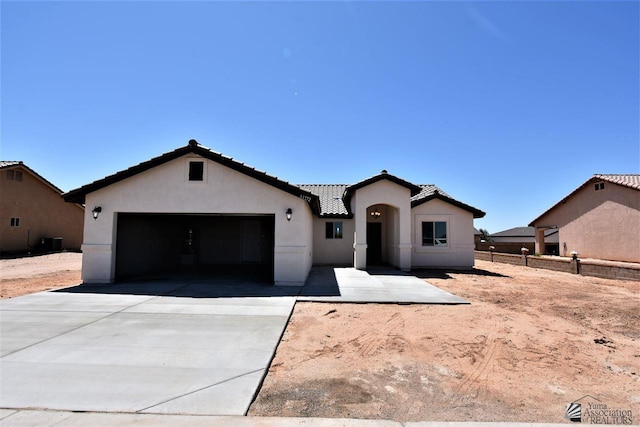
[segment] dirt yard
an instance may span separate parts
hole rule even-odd
[[[82,255],[78,253],[58,253],[48,255],[0,260],[0,299],[4,299],[46,290],[76,285],[81,283],[81,261]]]
[[[249,411],[249,415],[279,416],[368,418],[404,421],[470,421],[569,422],[563,418],[565,405],[586,395],[594,397],[611,409],[632,410],[634,425],[640,422],[640,283],[593,278],[503,264],[478,261],[476,271],[469,273],[425,272],[419,276],[431,283],[470,301],[471,305],[448,306],[418,305],[298,303],[259,395]],[[6,298],[80,283],[81,254],[63,253],[15,260],[0,260],[0,296]]]
[[[634,424],[640,423],[640,283],[592,278],[550,271],[479,261],[473,273],[450,273],[425,272],[421,277],[433,284],[470,301],[471,305],[447,306],[423,305],[298,303],[259,395],[249,411],[249,415],[280,416],[374,418],[390,420],[564,422],[565,405],[586,395],[594,397],[611,409],[632,410]]]

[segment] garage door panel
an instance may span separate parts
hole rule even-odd
[[[150,274],[171,271],[182,271],[205,268],[211,275],[222,266],[241,266],[247,264],[258,266],[272,281],[273,275],[273,256],[274,216],[175,215],[167,214],[119,214],[118,219],[116,258],[116,277],[120,279],[142,274]]]

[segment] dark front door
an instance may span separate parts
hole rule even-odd
[[[382,263],[382,223],[367,223],[367,265],[377,265]]]

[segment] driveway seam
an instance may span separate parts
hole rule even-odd
[[[0,358],[4,358],[35,346],[49,341],[65,335],[76,331],[83,328],[94,324],[100,321],[134,307],[145,303],[159,297],[154,296],[146,300],[132,305],[117,311],[111,312],[105,316],[99,318],[87,323],[81,325],[56,335],[31,344],[27,346],[13,351],[0,357]]]
[[[192,391],[179,395],[144,408],[135,411],[135,413],[141,413],[154,407],[162,405],[167,403],[199,392],[228,382],[242,377],[262,371],[268,369],[268,368],[259,368],[224,380],[213,384],[208,385]]]

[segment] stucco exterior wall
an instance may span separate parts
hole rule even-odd
[[[557,206],[551,211],[539,219],[535,226],[545,226],[556,225],[559,229],[560,254],[562,255],[565,242],[568,256],[574,250],[578,252],[580,258],[590,258],[619,261],[634,262],[640,262],[640,191],[607,182],[604,189],[596,191],[593,185],[588,185],[580,190],[565,203]]]
[[[355,226],[355,221],[352,219],[338,218],[332,219],[315,217],[313,221],[313,263],[319,265],[353,265],[353,249]],[[337,222],[335,221],[343,222],[343,235],[342,239],[327,239],[325,234],[327,222]]]
[[[304,200],[236,171],[196,155],[186,155],[86,195],[86,206],[83,251],[83,280],[88,283],[101,283],[114,281],[115,273],[115,256],[117,213],[227,214],[231,215],[252,214],[271,214],[275,215],[274,246],[274,280],[278,285],[300,284],[305,281],[312,264],[313,256],[313,216],[310,208]],[[188,181],[188,167],[191,160],[204,161],[204,181]],[[100,206],[102,211],[98,219],[94,220],[90,214],[94,206]],[[289,207],[293,210],[292,221],[287,221],[285,213]]]
[[[62,237],[62,249],[69,250],[79,250],[82,242],[83,218],[84,214],[81,206],[65,202],[61,197],[60,193],[24,168],[18,166],[10,170],[22,172],[22,181],[18,181],[7,179],[7,169],[0,170],[0,251],[24,251],[33,250],[38,244],[42,238],[49,238]],[[19,226],[11,227],[11,218],[20,218]]]
[[[366,225],[369,220],[368,208],[375,205],[387,205],[395,208],[393,218],[388,220],[394,222],[388,226],[393,227],[393,241],[387,237],[382,251],[387,254],[390,264],[408,271],[411,267],[411,219],[410,190],[388,180],[383,179],[361,188],[357,189],[351,201],[351,208],[355,218],[355,237],[354,266],[359,269],[366,269],[366,250],[367,246],[366,235]]]
[[[444,267],[458,269],[467,269],[474,266],[474,237],[473,214],[457,207],[437,199],[434,199],[412,208],[412,242],[413,246],[412,257],[412,268],[435,268]],[[422,225],[423,221],[445,221],[447,225],[447,247],[430,247],[422,246]]]

